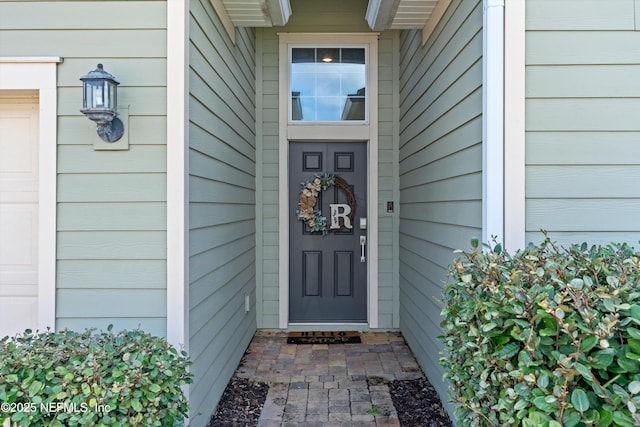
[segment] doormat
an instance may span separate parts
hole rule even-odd
[[[287,336],[287,344],[333,344],[356,343],[361,343],[361,339],[359,333],[355,331],[334,331],[330,332],[324,331],[307,331],[303,332],[289,332]]]

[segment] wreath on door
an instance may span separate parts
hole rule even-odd
[[[346,229],[344,222],[337,228],[329,228],[327,217],[322,214],[321,210],[317,208],[317,201],[320,193],[330,187],[334,186],[340,190],[345,194],[350,211],[348,215],[352,225],[356,207],[356,201],[355,196],[351,187],[345,179],[337,175],[322,173],[317,173],[313,179],[301,183],[301,189],[299,197],[298,209],[296,211],[297,215],[297,219],[303,221],[311,232],[320,232],[324,235]]]

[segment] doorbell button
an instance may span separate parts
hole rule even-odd
[[[360,218],[360,224],[359,228],[362,230],[368,229],[367,228],[367,218]]]

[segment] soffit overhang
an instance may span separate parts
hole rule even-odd
[[[388,29],[421,29],[425,27],[440,0],[369,0],[366,16],[367,21],[371,29],[375,31],[380,31]]]
[[[289,0],[222,0],[228,16],[236,27],[261,27],[282,26],[286,24],[291,14],[291,9]]]
[[[425,27],[440,0],[369,0],[368,6],[365,17],[371,29],[375,31],[390,29],[421,29]],[[291,8],[289,0],[221,0],[231,21],[235,27],[261,27],[282,26],[286,24],[291,14]]]

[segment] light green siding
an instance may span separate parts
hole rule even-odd
[[[278,90],[279,86],[278,43],[277,29],[257,29],[257,43],[259,88],[257,103],[260,132],[257,139],[257,154],[261,157],[259,175],[257,182],[257,205],[256,212],[258,227],[257,241],[258,247],[257,266],[257,292],[258,296],[257,319],[259,328],[279,328],[279,282],[278,253],[279,231],[278,220],[279,216],[278,195],[278,152],[279,142],[278,137],[279,115]]]
[[[255,30],[237,28],[235,46],[230,40],[209,0],[195,0],[190,4],[189,99],[189,327],[190,354],[193,362],[194,383],[189,387],[193,418],[190,426],[206,426],[225,387],[256,329],[255,295],[255,161]],[[251,310],[245,313],[245,298],[248,294]]]
[[[548,230],[551,237],[561,243],[605,243],[626,241],[636,245],[640,237],[640,224],[637,220],[640,198],[637,184],[640,180],[640,123],[638,119],[640,87],[637,76],[640,72],[638,2],[633,0],[586,1],[572,0],[533,0],[526,3],[526,241],[541,241],[540,229]]]
[[[138,327],[159,335],[166,333],[166,62],[166,2],[159,1],[0,1],[0,56],[18,57],[31,56],[61,56],[65,61],[58,65],[58,191],[56,327],[82,330],[87,327],[106,328],[111,322],[116,329]],[[98,61],[120,81],[119,105],[130,107],[128,128],[130,149],[126,151],[94,151],[93,143],[99,141],[94,125],[79,112],[82,102],[81,76],[96,68]]]
[[[257,281],[257,319],[259,328],[279,328],[278,308],[279,296],[278,255],[278,114],[278,37],[275,30],[269,29],[257,29],[257,75],[258,79],[257,108],[258,127],[259,131],[256,140],[256,154],[259,160],[258,165],[259,178],[256,182],[257,195],[256,200],[257,233],[256,237],[257,249],[256,269]]]
[[[426,44],[421,45],[422,31],[404,31],[401,36],[400,89],[400,148],[399,159],[401,215],[400,223],[400,323],[402,331],[423,369],[443,399],[447,400],[447,386],[442,381],[442,371],[438,363],[439,352],[442,347],[436,338],[440,333],[440,301],[449,263],[454,259],[454,250],[469,247],[471,237],[481,237],[482,161],[481,147],[482,133],[482,1],[454,0]]]
[[[366,0],[341,1],[331,0],[312,2],[301,0],[291,0],[293,13],[286,27],[258,29],[259,75],[259,96],[258,103],[261,132],[257,141],[261,168],[257,185],[258,197],[257,213],[259,226],[258,237],[259,251],[257,271],[258,275],[258,300],[261,305],[258,309],[258,327],[263,328],[279,328],[279,272],[278,268],[279,234],[278,224],[279,210],[278,202],[279,114],[278,95],[279,81],[278,32],[302,33],[307,32],[371,32],[365,20]],[[379,226],[378,231],[379,244],[378,281],[378,327],[387,329],[399,327],[398,295],[398,248],[397,241],[398,219],[397,214],[386,214],[386,201],[398,201],[397,165],[398,145],[397,129],[398,81],[398,32],[387,31],[379,34],[379,45],[378,86],[379,90],[378,167]]]
[[[398,86],[400,57],[399,53],[400,35],[398,31],[385,31],[380,34],[378,44],[378,197],[379,201],[378,214],[378,328],[400,328],[399,301],[399,248],[398,243],[399,217],[397,210],[393,213],[387,213],[386,202],[391,200],[397,207],[400,196],[398,178],[398,154],[399,138],[398,134],[399,112],[399,100]]]

